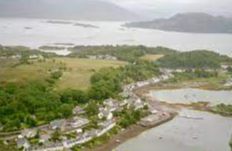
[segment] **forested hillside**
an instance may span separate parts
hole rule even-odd
[[[203,50],[199,50],[197,51],[185,52],[179,53],[175,53],[168,55],[165,56],[161,58],[157,61],[158,63],[161,67],[174,68],[206,68],[204,69],[211,68],[215,68],[213,69],[219,68],[222,63],[227,63],[231,64],[232,63],[232,59],[228,57],[214,52]]]

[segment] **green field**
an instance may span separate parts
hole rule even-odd
[[[58,81],[57,85],[57,89],[59,90],[63,90],[67,88],[82,89],[82,90],[88,88],[88,87],[90,84],[90,78],[93,74],[95,72],[102,68],[111,67],[117,68],[126,64],[125,62],[119,61],[99,60],[80,59],[74,58],[76,59],[66,58],[59,58],[57,60],[65,63],[68,70],[65,72],[60,81]]]
[[[98,60],[94,60],[74,58],[54,58],[52,59],[47,59],[46,61],[40,62],[36,61],[31,64],[23,64],[15,66],[15,61],[12,60],[11,62],[5,63],[1,65],[0,76],[0,83],[16,82],[19,83],[27,82],[29,80],[42,80],[50,76],[50,71],[65,67],[66,69],[63,73],[63,75],[60,80],[56,83],[56,89],[58,90],[62,90],[68,88],[79,89],[83,89],[81,90],[88,88],[88,87],[90,83],[89,81],[92,74],[102,68],[109,67],[117,67],[125,65],[127,63],[120,61]]]
[[[163,55],[157,55],[147,54],[149,55],[145,55],[141,57],[140,58],[140,59],[150,61],[155,61],[165,56]]]

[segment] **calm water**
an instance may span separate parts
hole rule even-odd
[[[205,49],[209,49],[214,50],[218,52],[232,56],[232,35],[226,34],[192,34],[171,32],[167,32],[155,30],[141,29],[130,29],[122,27],[121,28],[122,22],[89,22],[71,21],[70,20],[71,24],[55,24],[47,23],[46,20],[36,19],[6,19],[0,18],[0,44],[7,45],[23,45],[32,47],[36,48],[42,45],[50,45],[56,43],[72,43],[78,45],[90,45],[113,44],[123,44],[138,45],[140,44],[148,46],[164,46],[181,50]],[[90,24],[100,27],[98,28],[86,28],[72,25],[78,22]]]
[[[160,101],[171,103],[184,103],[188,104],[194,102],[201,102],[199,101],[207,102],[211,103],[213,105],[223,103],[228,104],[232,104],[232,91],[211,91],[207,90],[195,89],[187,88],[189,89],[183,89],[169,90],[165,90],[153,91],[149,93],[156,99]]]
[[[178,117],[171,121],[158,127],[151,129],[143,133],[137,137],[130,140],[119,146],[115,151],[230,151],[229,144],[230,136],[232,132],[232,118],[226,118],[221,116],[203,112],[188,110],[183,110]],[[186,116],[189,117],[189,116],[198,118],[202,118],[201,120],[187,119]]]

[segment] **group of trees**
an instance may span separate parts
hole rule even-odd
[[[10,83],[0,87],[0,123],[4,125],[4,130],[7,131],[16,130],[23,127],[32,127],[46,122],[54,119],[66,116],[69,113],[73,106],[69,104],[62,103],[59,95],[53,92],[47,83],[40,81],[32,81],[34,82],[29,82],[25,84]]]
[[[218,72],[214,71],[206,71],[202,69],[198,69],[194,70],[188,70],[185,72],[178,73],[174,73],[175,76],[171,79],[170,80],[174,82],[186,80],[191,80],[201,78],[207,78],[218,77]]]
[[[220,68],[221,64],[224,63],[232,63],[232,59],[228,57],[214,52],[204,50],[201,50],[197,51],[185,52],[179,53],[175,53],[167,55],[162,58],[161,57],[158,61],[158,63],[161,67],[172,68],[182,68],[189,69],[193,68],[206,69],[213,69]]]
[[[89,90],[89,97],[92,99],[102,100],[110,97],[114,97],[121,91],[122,85],[130,83],[137,81],[141,81],[152,77],[160,74],[158,67],[153,63],[151,62],[142,61],[138,61],[138,62],[134,64],[130,64],[124,67],[118,68],[117,69],[111,68],[103,69],[95,73],[91,78],[91,82],[92,84],[90,89]]]
[[[7,83],[1,86],[0,87],[0,122],[4,127],[3,131],[11,131],[21,129],[19,128],[33,127],[37,125],[48,123],[50,121],[59,118],[66,118],[72,115],[72,109],[77,105],[85,104],[96,100],[99,101],[112,97],[116,97],[121,90],[122,85],[128,83],[135,81],[147,79],[148,78],[159,74],[158,68],[155,64],[150,62],[140,61],[135,64],[131,64],[116,69],[114,68],[108,68],[98,71],[92,76],[91,81],[91,87],[85,91],[68,89],[61,92],[54,91],[54,82],[51,83],[49,79],[57,80],[63,73],[58,72],[54,72],[51,77],[46,80],[29,81],[25,83]],[[93,114],[97,113],[93,108],[97,105],[90,105],[88,113]]]
[[[118,123],[122,128],[126,128],[131,125],[134,124],[136,124],[144,115],[143,111],[141,110],[125,109],[124,110],[120,111],[122,112],[116,113],[116,116],[120,117],[120,121],[119,119]]]
[[[33,127],[39,124],[43,124],[55,119],[60,118],[64,118],[69,117],[72,113],[72,109],[78,104],[83,104],[87,103],[88,99],[86,92],[78,90],[65,90],[64,92],[60,93],[53,91],[51,85],[43,81],[32,81],[25,84],[20,85],[15,83],[10,83],[0,87],[0,122],[4,127],[4,131],[10,131],[19,129],[25,127]]]
[[[50,57],[57,56],[53,53],[47,53],[43,52],[33,49],[27,48],[29,47],[19,46],[1,46],[0,44],[0,56],[3,57],[9,57],[19,55],[23,57],[24,59],[29,57],[31,55],[41,55],[45,57]]]
[[[232,116],[232,105],[218,104],[220,105],[217,105],[214,107],[212,109],[213,112],[218,113],[225,116]]]
[[[160,47],[153,47],[155,48],[149,47],[150,48],[143,46],[126,46],[128,45],[120,46],[113,46],[107,45],[109,46],[77,46],[71,49],[72,53],[69,55],[72,57],[76,57],[74,56],[81,57],[86,57],[90,55],[109,55],[117,57],[120,60],[131,62],[133,62],[137,60],[141,57],[147,54],[171,54],[176,52],[177,51],[168,48]]]

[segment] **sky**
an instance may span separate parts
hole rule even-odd
[[[151,18],[154,17],[166,17],[171,16],[177,13],[186,12],[204,12],[209,13],[215,15],[232,16],[232,0],[104,0],[107,1],[113,2],[121,6],[131,10],[136,11]]]
[[[167,18],[174,15],[178,13],[191,12],[203,12],[208,13],[214,15],[220,15],[230,17],[232,17],[232,0],[88,0],[89,1],[94,1],[95,5],[90,6],[97,7],[97,2],[101,3],[101,1],[112,2],[116,4],[129,10],[137,15],[139,19],[147,20],[149,19],[150,20],[158,18],[163,18],[163,17]],[[17,7],[18,7],[19,3],[13,3],[16,2],[21,2],[30,1],[37,2],[38,0],[0,0],[0,2],[9,2]],[[59,1],[65,1],[65,4],[67,0],[40,0],[46,3],[56,3]],[[66,3],[71,4],[73,7],[72,3],[76,3],[78,1],[86,2],[87,0],[69,0],[70,3]],[[78,7],[74,9],[80,9],[80,7]],[[64,7],[66,6],[61,6]],[[104,14],[106,13],[101,13]]]

